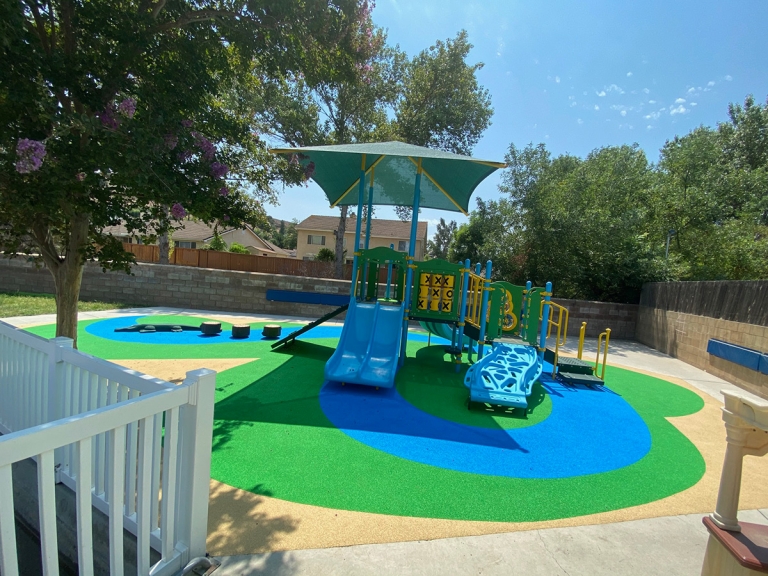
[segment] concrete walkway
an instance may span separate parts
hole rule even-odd
[[[304,575],[375,575],[420,576],[453,574],[550,576],[567,575],[613,576],[700,575],[707,537],[700,514],[690,515],[661,517],[610,524],[548,529],[436,540],[282,552],[218,558],[223,564],[215,573],[222,576],[257,574],[273,576]],[[721,402],[721,389],[735,390],[752,398],[756,397],[708,373],[635,342],[629,341],[611,341],[608,363],[679,378]],[[270,321],[303,319],[166,308],[119,310],[120,311],[81,313],[80,320],[142,314],[184,314]],[[55,322],[54,315],[2,319],[8,323],[21,327]],[[768,509],[742,511],[739,516],[742,521],[768,524]],[[595,357],[596,342],[593,338],[585,343],[584,359],[591,360]],[[574,337],[564,346],[564,351],[575,354],[577,341]]]

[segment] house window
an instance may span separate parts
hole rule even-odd
[[[308,261],[312,261],[315,259],[315,255],[313,254],[308,254],[303,257],[303,260]]]
[[[308,235],[308,244],[313,245],[325,245],[325,236],[319,235]]]
[[[175,246],[181,248],[192,248],[192,249],[196,248],[196,242],[181,241],[177,241],[176,243],[175,241]]]
[[[407,251],[409,248],[409,241],[400,240],[398,243],[398,251]]]

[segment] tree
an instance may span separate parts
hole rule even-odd
[[[229,252],[233,253],[242,254],[250,254],[249,250],[244,246],[241,244],[234,242],[229,246]]]
[[[315,257],[315,261],[326,262],[335,262],[336,258],[334,251],[328,248],[321,248]]]
[[[210,241],[204,248],[204,249],[216,251],[227,251],[228,249],[226,242],[222,239],[218,232],[214,232],[214,234]]]
[[[398,47],[386,46],[386,34],[371,23],[361,34],[361,50],[368,58],[358,66],[358,75],[351,80],[327,82],[314,86],[304,78],[290,77],[266,90],[262,102],[264,126],[274,126],[274,133],[290,145],[300,146],[321,144],[400,140],[410,143],[469,155],[484,130],[488,127],[492,113],[488,91],[479,86],[476,75],[482,64],[469,65],[465,61],[471,48],[465,31],[458,32],[457,38],[440,41],[408,62]],[[341,206],[339,224],[335,232],[336,276],[342,278],[342,255],[348,208]],[[404,220],[410,220],[412,208],[395,206],[398,216]]]
[[[281,159],[273,159],[233,94],[241,93],[240,79],[249,71],[268,77],[293,71],[315,76],[349,74],[356,59],[351,33],[368,17],[369,7],[354,0],[311,0],[301,3],[268,1],[258,4],[150,0],[124,3],[21,0],[1,3],[0,12],[0,150],[0,244],[9,252],[37,253],[55,279],[57,310],[56,335],[76,338],[77,304],[85,260],[97,260],[103,269],[129,269],[134,260],[116,239],[102,232],[106,226],[123,222],[131,234],[153,237],[163,234],[188,212],[207,222],[219,219],[235,224],[252,218],[254,202],[245,195],[242,183],[249,183],[257,203],[275,196],[270,184],[275,178],[298,183],[306,176]]]
[[[429,240],[427,244],[427,252],[430,258],[435,258],[446,259],[448,256],[448,251],[457,230],[457,223],[453,220],[448,223],[445,222],[444,218],[440,218],[433,240]]]

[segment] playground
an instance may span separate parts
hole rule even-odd
[[[180,381],[186,371],[205,366],[217,370],[208,551],[215,556],[497,533],[546,527],[592,524],[714,510],[724,446],[718,401],[682,380],[649,372],[651,365],[633,366],[613,361],[609,329],[585,346],[583,325],[580,338],[568,340],[568,310],[551,300],[557,281],[519,286],[493,280],[493,262],[414,261],[413,250],[419,206],[464,211],[476,184],[501,165],[391,142],[352,150],[354,145],[282,151],[316,163],[315,179],[326,191],[330,204],[371,205],[408,204],[414,208],[410,252],[368,247],[369,233],[358,216],[349,301],[317,320],[202,313],[114,314],[79,322],[79,350],[170,381]],[[766,508],[768,501],[759,463],[744,466],[743,507]],[[48,339],[55,331],[51,324],[27,328]],[[401,192],[410,178],[414,191]]]

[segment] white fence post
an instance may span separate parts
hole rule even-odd
[[[205,555],[207,532],[213,421],[216,375],[215,371],[204,369],[187,372],[184,384],[191,383],[189,403],[180,407],[180,417],[179,438],[182,440],[178,480],[179,484],[177,513],[178,520],[177,524],[178,534],[176,541],[185,545],[187,557],[182,559],[182,566],[192,558]]]
[[[62,392],[63,368],[62,349],[73,349],[73,339],[65,337],[57,337],[49,340],[48,361],[48,374],[47,381],[44,391],[47,396],[44,423],[48,423],[57,420],[63,416],[62,408],[63,396]],[[59,448],[54,451],[54,466],[56,483],[60,483],[61,464],[65,448]]]

